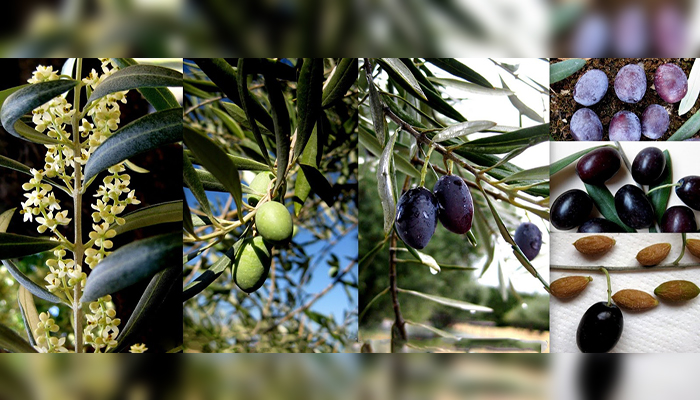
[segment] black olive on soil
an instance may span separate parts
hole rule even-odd
[[[628,184],[620,188],[615,195],[615,207],[618,215],[621,221],[628,226],[634,229],[640,229],[647,228],[653,224],[655,215],[653,207],[646,195],[640,188],[634,185]]]
[[[605,302],[599,302],[592,305],[584,314],[578,326],[576,339],[579,349],[584,353],[605,353],[610,351],[616,344],[621,336],[623,328],[623,316],[621,311],[616,305]]]
[[[420,187],[409,190],[401,196],[397,205],[396,226],[397,234],[405,244],[413,248],[418,249],[424,248],[429,242],[436,229],[438,217],[437,218],[438,210],[437,201],[434,195],[427,189],[423,187]]]
[[[438,203],[438,217],[443,226],[449,231],[460,234],[465,234],[471,229],[474,210],[472,196],[466,184],[460,177],[452,175],[441,176],[435,185],[433,191]]]
[[[550,220],[553,226],[561,230],[568,230],[577,227],[587,220],[593,208],[593,201],[587,193],[578,189],[572,189],[561,194],[553,203],[551,207],[551,211]]]
[[[538,227],[534,224],[529,222],[523,222],[517,229],[514,236],[514,240],[529,260],[533,260],[538,254],[541,248],[542,240],[542,234]]]

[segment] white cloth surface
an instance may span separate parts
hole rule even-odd
[[[596,257],[586,256],[578,252],[572,244],[579,238],[591,234],[553,232],[551,236],[550,259],[550,282],[564,276],[579,275],[590,276],[594,279],[578,297],[568,300],[560,300],[552,296],[550,303],[550,331],[552,352],[580,353],[576,343],[576,331],[581,318],[587,309],[596,302],[607,301],[607,286],[605,275],[600,271],[562,271],[553,269],[557,265],[576,265],[605,266],[610,272],[613,294],[622,289],[636,289],[644,291],[654,296],[653,291],[659,284],[671,280],[688,280],[700,285],[700,267],[668,270],[656,270],[652,267],[648,270],[636,272],[615,272],[615,266],[639,266],[635,256],[642,249],[652,244],[666,242],[672,244],[671,253],[661,264],[670,264],[680,255],[682,239],[680,234],[645,233],[629,234],[604,234],[615,239],[617,244],[607,253]],[[675,304],[660,301],[658,306],[651,310],[643,312],[623,311],[624,326],[621,338],[611,352],[622,353],[672,353],[676,352],[695,353],[700,352],[700,296],[689,301]],[[686,250],[680,265],[695,264],[700,261]],[[700,239],[700,234],[688,234],[688,238]]]

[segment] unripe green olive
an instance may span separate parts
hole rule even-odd
[[[264,239],[275,244],[282,244],[286,243],[291,239],[293,231],[293,225],[292,216],[284,205],[280,203],[271,201],[265,203],[258,207],[255,217],[255,223],[257,230]]]
[[[334,266],[328,270],[328,276],[331,278],[336,278],[338,274],[339,268]]]
[[[275,178],[274,174],[270,172],[263,172],[256,175],[256,176],[250,184],[249,187],[252,191],[256,192],[258,194],[252,193],[248,195],[248,204],[254,207],[267,192],[269,186],[271,181]]]
[[[256,236],[258,237],[245,239],[239,252],[239,254],[234,263],[233,272],[234,281],[241,290],[247,293],[251,293],[259,289],[264,283],[268,275],[271,263],[271,258],[269,249],[261,236]]]

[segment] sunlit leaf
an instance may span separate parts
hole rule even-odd
[[[25,328],[30,344],[36,345],[36,343],[33,332],[36,328],[40,320],[33,296],[24,286],[20,286],[18,293],[18,303],[23,320]]]
[[[16,210],[16,208],[12,208],[12,209],[7,210],[1,214],[0,215],[0,233],[2,233],[6,232],[10,222],[13,215]]]
[[[435,142],[440,142],[451,139],[468,135],[477,132],[483,131],[496,126],[496,122],[486,121],[470,121],[454,125],[449,126],[436,134],[432,140]]]
[[[158,111],[174,108],[179,106],[179,103],[171,91],[167,87],[150,88],[143,87],[137,89],[147,101]],[[112,58],[113,62],[120,68],[125,68],[129,66],[138,64],[134,59],[128,58]]]
[[[208,269],[201,274],[190,283],[185,286],[182,297],[183,303],[198,294],[212,283],[227,269],[232,265],[232,258],[235,253],[230,251],[225,254],[222,254],[220,258]]]
[[[403,81],[410,85],[413,90],[422,98],[427,101],[428,100],[421,87],[419,83],[408,68],[404,64],[400,59],[396,58],[383,58],[382,60],[403,79]]]
[[[343,98],[356,80],[358,75],[358,58],[343,58],[338,63],[333,74],[326,83],[322,93],[322,101],[321,105],[323,108],[327,108],[334,104],[338,100]]]
[[[297,136],[293,152],[293,157],[292,161],[296,160],[302,152],[312,133],[315,124],[321,111],[321,103],[323,82],[324,64],[322,58],[305,58],[302,65],[297,86],[297,116],[298,120],[297,131]]]
[[[273,193],[276,193],[286,179],[286,172],[289,161],[289,157],[291,129],[289,115],[283,93],[281,87],[275,77],[265,75],[265,86],[267,90],[270,103],[276,140],[276,147],[277,177]],[[297,140],[299,140],[299,130],[297,130]]]
[[[457,79],[449,78],[445,78],[429,77],[428,79],[438,84],[460,90],[472,95],[483,96],[508,96],[514,94],[510,89],[491,88]]]
[[[393,186],[392,165],[394,147],[398,134],[394,133],[390,138],[381,155],[377,169],[378,192],[383,211],[384,221],[384,231],[385,237],[389,235],[393,226],[396,213],[395,192],[396,188]]]
[[[238,59],[237,74],[238,79],[237,86],[237,93],[240,98],[239,102],[248,122],[248,124],[254,135],[255,140],[266,163],[272,165],[268,154],[266,146],[257,124],[256,119],[256,115],[253,111],[258,103],[253,100],[247,86],[246,61],[243,57]],[[232,74],[231,75],[234,85],[236,81]],[[223,106],[227,106],[225,102]],[[266,111],[264,115],[268,115]]]
[[[700,93],[700,59],[695,58],[693,66],[688,77],[688,90],[686,94],[679,104],[678,115],[683,115],[692,109],[696,102]]]
[[[581,59],[570,59],[559,62],[550,65],[550,84],[555,83],[567,78],[575,73],[582,68],[585,64],[587,60]]]
[[[479,139],[465,143],[459,146],[460,149],[489,154],[498,154],[507,153],[523,146],[531,146],[549,140],[549,123],[526,128],[512,132]]]
[[[517,172],[507,177],[502,180],[504,182],[509,182],[527,180],[545,180],[549,179],[550,175],[550,165],[545,165],[547,166],[537,167],[530,169]]]
[[[493,312],[493,309],[475,304],[453,299],[446,298],[441,296],[427,294],[411,290],[408,290],[399,288],[398,290],[399,292],[415,296],[438,303],[444,305],[468,311],[487,312]]]
[[[88,100],[87,104],[107,95],[112,93],[136,89],[147,88],[170,87],[181,87],[183,76],[181,72],[171,69],[158,66],[136,64],[121,69],[113,73],[98,84]]]

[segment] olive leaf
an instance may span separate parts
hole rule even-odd
[[[152,205],[138,209],[123,216],[125,222],[121,225],[115,223],[110,226],[110,229],[114,229],[117,235],[130,231],[141,228],[164,223],[178,222],[182,221],[183,213],[183,200],[176,200]]]
[[[421,87],[419,83],[411,72],[407,67],[400,59],[396,58],[382,58],[382,62],[383,61],[395,72],[400,76],[402,80],[408,84],[420,97],[427,101],[428,100]]]
[[[240,98],[240,103],[248,122],[249,126],[252,131],[257,144],[264,159],[268,165],[272,165],[269,157],[265,143],[258,127],[254,113],[252,111],[255,103],[250,94],[247,85],[247,80],[245,58],[239,58],[238,61],[237,71],[238,81],[238,94]]]
[[[489,154],[500,154],[509,152],[524,146],[531,146],[549,140],[549,123],[530,127],[507,133],[479,139],[462,144],[458,147],[459,149]]]
[[[428,79],[433,82],[447,87],[448,86],[472,95],[483,96],[509,96],[514,94],[510,89],[495,88],[491,88],[457,79],[449,78],[445,78],[429,77]]]
[[[121,69],[113,73],[99,83],[87,101],[88,104],[109,94],[133,89],[148,88],[171,87],[182,87],[183,74],[178,71],[160,66],[134,64]]]
[[[390,234],[394,223],[396,212],[395,193],[396,189],[393,184],[392,168],[394,145],[399,134],[395,132],[394,134],[390,135],[389,140],[382,153],[377,168],[377,172],[378,192],[383,211],[384,219],[384,233],[386,238]]]
[[[605,218],[613,222],[623,228],[627,232],[635,232],[637,231],[629,227],[622,222],[617,214],[615,207],[615,202],[613,196],[605,185],[593,185],[584,183],[586,190],[593,201],[596,207]]]
[[[690,111],[695,104],[700,94],[700,59],[696,58],[694,62],[688,77],[688,90],[686,94],[679,104],[678,115],[681,116]]]
[[[12,276],[24,287],[31,293],[36,296],[51,303],[62,303],[70,306],[70,304],[44,288],[35,283],[20,271],[16,265],[11,260],[2,260],[2,262]]]
[[[496,122],[486,121],[469,121],[450,126],[438,132],[432,139],[435,142],[441,142],[447,140],[465,136],[477,132],[483,131],[496,126]]]
[[[398,292],[415,296],[431,301],[444,305],[456,308],[467,311],[486,312],[488,313],[493,312],[493,309],[475,304],[453,299],[447,298],[440,296],[435,295],[431,295],[416,291],[398,288]]]
[[[46,238],[20,235],[16,234],[0,232],[0,259],[4,260],[14,258],[18,258],[50,250],[60,245],[60,242]]]
[[[146,87],[141,87],[137,89],[147,101],[158,111],[174,108],[179,106],[179,103],[171,91],[165,87],[158,87],[154,88]],[[138,65],[138,62],[130,58],[112,58],[112,61],[120,68],[125,68],[132,65]],[[181,74],[179,78],[183,78]]]
[[[535,111],[526,105],[514,94],[508,96],[510,102],[521,114],[526,116],[532,120],[541,123],[545,123],[545,119]],[[501,76],[500,78],[503,88],[511,90]]]
[[[323,89],[321,103],[322,108],[327,108],[334,104],[336,101],[344,97],[347,92],[356,81],[358,72],[358,60],[355,58],[344,58],[339,61],[334,70],[333,74],[329,78]]]
[[[295,214],[297,217],[311,190],[311,187],[303,169],[300,169],[297,173],[294,190],[294,199],[293,197]],[[312,166],[317,168],[317,156],[319,153],[319,148],[322,152],[323,143],[319,143],[318,127],[322,124],[318,122],[299,160],[299,163]]]
[[[1,214],[0,215],[0,232],[6,232],[10,222],[13,215],[16,210],[16,208],[12,208],[12,209],[7,210]]]
[[[556,63],[550,65],[550,84],[555,83],[567,78],[572,75],[579,70],[586,64],[586,60],[582,59],[570,59]]]
[[[298,120],[296,141],[294,145],[292,163],[296,160],[302,152],[307,143],[320,114],[321,110],[323,78],[324,66],[322,58],[305,58],[302,65],[297,86],[297,116]]]
[[[667,139],[669,141],[680,141],[688,139],[694,136],[700,129],[700,111],[696,111],[672,136]]]
[[[379,140],[380,148],[383,148],[385,141],[385,120],[382,101],[380,99],[376,88],[370,74],[366,74],[368,81],[368,87],[370,106],[370,110],[377,139]]]
[[[447,72],[453,75],[487,88],[493,88],[489,81],[475,71],[460,62],[450,58],[425,58],[426,61]]]
[[[14,331],[6,326],[0,323],[0,347],[14,353],[37,353],[37,350]]]
[[[11,169],[25,174],[33,177],[31,170],[28,166],[6,157],[0,155],[0,167]],[[59,189],[71,196],[71,192],[64,186],[48,178],[43,177],[42,182],[46,182]]]
[[[226,112],[220,109],[216,108],[211,108],[211,111],[221,120],[224,125],[232,134],[241,139],[245,139],[245,135],[244,133],[234,119]]]
[[[286,172],[289,160],[289,156],[291,129],[289,115],[281,86],[274,77],[265,74],[265,86],[267,90],[271,108],[274,127],[276,140],[276,161],[277,165],[276,182],[273,191],[276,193],[286,179]],[[296,133],[299,135],[299,128]]]
[[[377,140],[377,138],[373,136],[361,125],[359,128],[359,143],[370,152],[379,157],[382,153],[382,147]],[[397,169],[402,172],[414,178],[420,178],[420,172],[405,158],[398,154],[394,154],[394,161]]]
[[[671,193],[672,188],[670,187],[660,189],[648,194],[649,199],[654,207],[657,222],[660,224],[664,213],[666,210]],[[664,149],[663,153],[666,160],[665,168],[661,176],[656,184],[649,187],[650,190],[658,186],[671,184],[673,181],[673,173],[671,157],[669,151]]]
[[[197,277],[184,288],[182,298],[184,302],[190,299],[202,291],[212,283],[232,265],[232,260],[235,254],[235,249],[232,247],[215,262],[212,266]],[[241,240],[238,241],[240,244]]]
[[[33,295],[24,286],[20,286],[18,293],[18,303],[21,315],[24,323],[25,331],[31,345],[36,345],[36,343],[33,332],[36,328],[40,320],[37,309],[34,302]]]

